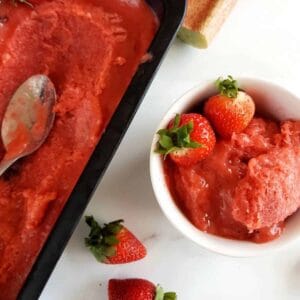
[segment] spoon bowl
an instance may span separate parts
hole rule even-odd
[[[0,176],[4,173],[7,168],[20,158],[29,155],[38,149],[48,136],[53,125],[55,114],[53,109],[56,101],[56,93],[54,85],[50,79],[44,75],[34,75],[26,80],[25,82],[18,87],[11,99],[7,107],[3,118],[1,130],[1,137],[6,153],[0,165]]]

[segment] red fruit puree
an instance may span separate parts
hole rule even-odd
[[[213,152],[208,158],[189,168],[180,167],[169,159],[165,160],[164,166],[167,181],[172,194],[178,205],[192,223],[201,230],[209,233],[229,238],[241,240],[248,240],[259,243],[266,242],[279,237],[284,227],[284,220],[300,207],[300,122],[287,121],[280,123],[260,118],[254,118],[244,132],[234,135],[228,140],[218,139]]]
[[[7,104],[17,87],[32,75],[41,73],[49,76],[57,89],[58,101],[55,108],[56,118],[53,128],[47,140],[38,151],[18,162],[0,178],[0,299],[7,300],[15,299],[40,250],[69,196],[101,135],[118,104],[157,30],[158,22],[151,9],[141,0],[66,0],[62,1],[40,0],[27,0],[34,4],[34,9],[25,4],[14,5],[8,0],[0,3],[0,117],[1,120]],[[0,147],[3,156],[5,150]]]

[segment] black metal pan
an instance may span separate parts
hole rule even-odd
[[[19,300],[33,300],[38,298],[53,270],[67,243],[80,219],[92,195],[111,160],[139,106],[161,62],[181,23],[185,10],[185,0],[146,0],[157,15],[160,21],[160,25],[149,50],[154,58],[140,66],[127,89],[106,130],[94,151],[55,225],[37,259],[18,297]]]

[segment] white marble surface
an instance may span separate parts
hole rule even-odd
[[[185,238],[171,226],[160,210],[153,194],[149,177],[148,162],[149,147],[153,133],[160,119],[171,103],[183,93],[201,81],[227,74],[260,77],[280,82],[296,93],[300,82],[300,0],[239,0],[238,4],[215,40],[208,50],[196,50],[176,41],[170,50],[111,164],[88,207],[86,214],[92,214],[98,219],[105,221],[121,218],[125,219],[127,224],[144,243],[148,249],[148,256],[142,261],[122,266],[108,266],[97,263],[84,246],[83,240],[88,231],[82,219],[48,282],[40,300],[100,300],[107,299],[107,281],[111,278],[144,277],[156,283],[161,283],[166,289],[177,290],[180,300],[241,300],[265,299],[280,300],[300,299],[300,243],[276,253],[264,257],[239,259],[222,256],[207,252]]]

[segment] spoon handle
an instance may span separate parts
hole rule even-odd
[[[5,159],[1,161],[0,166],[0,177],[16,160],[17,159],[11,160],[5,160]]]

